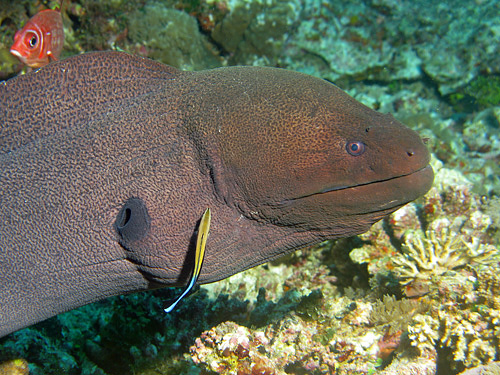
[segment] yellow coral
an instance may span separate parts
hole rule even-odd
[[[418,347],[422,355],[426,351],[431,352],[431,353],[435,351],[435,346],[436,342],[439,338],[439,329],[440,325],[438,320],[430,316],[426,315],[422,315],[418,314],[420,315],[415,316],[412,325],[408,326],[408,336],[411,342],[411,345]]]
[[[482,244],[477,241],[470,243],[466,242],[462,236],[447,229],[443,229],[438,232],[429,230],[424,233],[420,231],[411,232],[405,236],[405,242],[402,246],[403,254],[399,254],[391,260],[395,266],[394,271],[400,280],[401,284],[406,285],[417,279],[424,280],[430,280],[434,277],[439,276],[448,271],[473,263],[489,264],[498,261],[499,251],[494,246],[487,244]]]
[[[440,296],[439,300],[440,304],[425,314],[416,314],[408,327],[408,336],[412,345],[418,348],[421,356],[435,354],[434,348],[448,348],[452,356],[451,367],[457,369],[463,367],[469,368],[488,363],[498,358],[500,354],[500,343],[498,339],[500,332],[500,311],[496,307],[498,288],[500,284],[499,268],[495,266],[489,266],[482,270],[477,270],[477,280],[467,286],[458,282],[456,286],[464,286],[455,293],[446,293]],[[471,299],[465,295],[471,286],[475,289],[476,298]],[[472,266],[469,270],[473,270]]]
[[[26,360],[22,359],[13,359],[15,360],[11,360],[1,363],[0,364],[0,375],[28,375],[29,373],[28,363]]]
[[[441,322],[441,345],[454,349],[453,356],[454,360],[462,363],[467,367],[477,366],[483,363],[487,363],[496,357],[495,340],[493,328],[495,327],[490,321],[490,324],[478,313],[466,310],[457,314],[439,310],[438,314]]]
[[[414,317],[413,322],[408,328],[408,336],[412,345],[418,347],[422,356],[426,352],[432,354],[436,346],[452,348],[453,358],[456,363],[461,363],[467,368],[490,362],[497,356],[499,350],[496,338],[497,336],[499,320],[494,316],[497,312],[493,310],[488,312],[491,314],[484,317],[477,313],[469,310],[452,312],[441,310],[437,312],[438,318],[427,315],[418,315]]]

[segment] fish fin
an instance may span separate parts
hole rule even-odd
[[[201,272],[203,262],[205,253],[205,248],[210,226],[211,217],[211,213],[210,208],[207,208],[204,213],[202,217],[198,228],[198,232],[196,245],[195,258],[195,262],[192,274],[189,282],[184,290],[180,296],[164,310],[167,313],[171,312],[180,301],[192,290],[196,283]]]

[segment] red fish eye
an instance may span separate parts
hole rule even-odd
[[[38,39],[36,35],[32,35],[28,40],[28,44],[30,48],[35,48],[37,44],[38,40]]]
[[[37,37],[35,36],[33,36],[30,40],[29,42],[31,47],[35,47],[37,43]]]
[[[346,149],[349,154],[353,156],[358,156],[364,153],[365,149],[365,144],[359,141],[351,141],[353,142],[348,142],[346,145]]]

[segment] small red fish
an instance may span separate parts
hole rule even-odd
[[[49,62],[58,60],[63,47],[64,39],[64,34],[61,14],[60,10],[55,10],[47,9],[39,12],[29,20],[21,30],[17,31],[14,37],[14,42],[10,50],[10,52],[21,60],[25,64],[32,68],[38,68],[48,64]]]

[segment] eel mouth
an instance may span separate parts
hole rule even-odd
[[[322,190],[322,191],[294,198],[281,202],[282,205],[297,205],[307,204],[306,202],[315,202],[316,207],[320,207],[334,215],[342,215],[341,212],[348,215],[370,214],[371,213],[382,212],[389,213],[414,200],[425,194],[431,188],[434,177],[434,173],[431,165],[427,165],[410,173],[385,179],[371,181],[366,183],[349,186],[338,186]]]
[[[349,187],[338,188],[319,193],[317,195],[338,195],[337,201],[344,200],[346,207],[350,205],[363,207],[364,213],[387,211],[393,211],[427,193],[431,187],[434,179],[434,173],[431,165],[426,166],[410,173],[386,179],[374,181]]]
[[[381,183],[398,179],[403,179],[410,176],[421,175],[426,178],[430,171],[432,175],[430,177],[432,184],[433,178],[433,171],[431,165],[426,165],[426,166],[412,172],[385,179],[375,180],[360,184],[348,186],[339,186],[328,188],[318,192],[309,195],[321,194],[339,190],[350,189],[367,185],[371,185]]]

